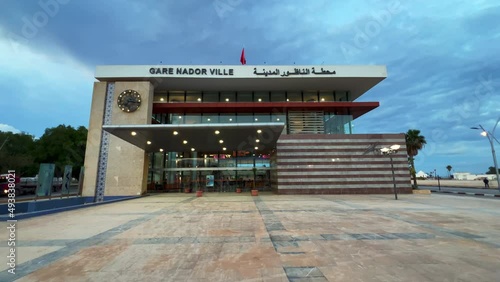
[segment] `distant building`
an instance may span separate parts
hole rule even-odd
[[[455,173],[454,174],[454,178],[457,180],[481,180],[485,178],[486,178],[491,181],[492,180],[496,180],[496,175],[492,174],[482,174],[478,175],[476,174],[472,174],[468,172],[457,172]]]
[[[416,173],[416,177],[419,178],[428,178],[429,176],[429,175],[422,171],[418,171],[420,172]]]

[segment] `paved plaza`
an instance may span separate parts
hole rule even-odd
[[[16,231],[17,245],[16,275],[8,274],[6,262],[1,264],[0,281],[100,281],[500,281],[500,199],[443,195],[401,195],[397,202],[392,195],[306,195],[281,196],[270,194],[257,196],[223,193],[209,193],[198,199],[191,194],[163,194],[28,219],[18,222]],[[6,255],[8,232],[5,221],[0,231],[0,252]]]

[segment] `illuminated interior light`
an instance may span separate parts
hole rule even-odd
[[[216,130],[215,133],[217,135],[221,132],[218,130]]]
[[[178,132],[177,131],[173,131],[173,135],[178,135]]]
[[[258,129],[260,130],[257,130],[257,133],[262,133],[262,130]]]
[[[225,142],[223,140],[219,140],[220,145],[221,144]]]
[[[185,140],[184,139],[183,144],[187,144],[188,142],[189,141]]]
[[[150,145],[151,143],[151,141],[147,141],[147,144]]]
[[[131,134],[132,136],[136,136],[138,134],[134,131],[132,131]]]

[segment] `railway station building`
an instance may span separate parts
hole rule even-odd
[[[106,197],[141,195],[151,192],[186,192],[197,191],[234,192],[238,189],[246,191],[254,187],[261,191],[271,191],[278,194],[350,194],[393,193],[393,179],[390,158],[380,154],[380,148],[397,144],[402,147],[393,157],[395,182],[399,193],[412,193],[403,133],[397,134],[382,133],[372,134],[354,133],[353,121],[380,106],[378,102],[358,102],[357,99],[387,77],[386,66],[314,66],[186,65],[169,66],[163,65],[113,65],[96,67],[85,161],[83,196],[90,196],[101,202]]]

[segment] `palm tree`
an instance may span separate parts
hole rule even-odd
[[[452,167],[453,166],[449,165],[447,166],[446,167],[447,171],[448,169],[448,178],[450,178],[450,174]]]
[[[416,171],[414,163],[414,158],[418,153],[418,151],[422,149],[426,143],[425,137],[421,135],[420,134],[420,130],[414,129],[409,129],[407,133],[405,134],[407,151],[409,158],[409,160],[411,167],[410,169],[414,184],[414,189],[418,188],[416,176]]]

